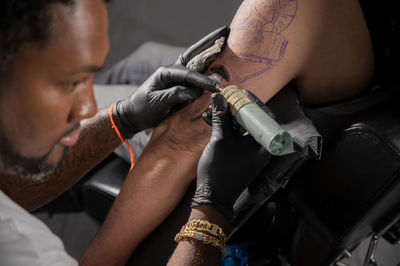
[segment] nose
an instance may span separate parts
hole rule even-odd
[[[68,122],[78,122],[84,119],[90,118],[90,117],[94,116],[97,112],[97,106],[94,94],[93,84],[84,88],[78,92],[77,90],[77,92],[68,118]]]

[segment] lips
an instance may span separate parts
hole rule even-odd
[[[79,127],[78,129],[69,134],[65,136],[60,139],[60,144],[64,146],[72,146],[76,144],[79,138],[80,133],[81,129]]]

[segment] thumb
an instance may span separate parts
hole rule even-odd
[[[211,96],[212,119],[212,137],[219,139],[222,139],[226,133],[233,130],[232,118],[229,110],[229,106],[226,100],[221,94],[217,93],[213,93]]]
[[[201,89],[215,92],[216,82],[208,77],[195,71],[193,71],[181,66],[171,66],[167,67],[162,67],[158,68],[156,72],[148,79],[150,83],[152,91],[161,90],[175,86],[183,85],[190,86]]]
[[[224,36],[227,36],[230,30],[226,25],[215,30],[204,37],[196,43],[191,46],[182,54],[180,56],[177,63],[181,64],[185,67],[189,61],[194,57],[205,50],[213,45],[214,45],[215,41]]]
[[[202,95],[203,91],[200,89],[182,86],[175,86],[168,89],[157,91],[151,92],[149,95],[149,103],[157,103],[162,104],[170,108],[174,107],[176,105],[185,103],[195,99]]]

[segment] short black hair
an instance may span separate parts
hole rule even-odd
[[[74,5],[76,0],[0,0],[0,72],[5,70],[11,63],[16,52],[21,45],[26,42],[32,42],[45,43],[49,36],[51,21],[51,16],[49,12],[49,4],[60,3],[70,6]]]

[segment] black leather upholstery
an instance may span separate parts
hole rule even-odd
[[[369,118],[354,124],[343,131],[332,141],[324,146],[323,155],[321,161],[307,163],[294,177],[290,186],[290,201],[302,217],[303,225],[297,229],[301,231],[295,255],[295,265],[305,265],[309,266],[326,264],[341,253],[344,248],[350,250],[364,238],[369,235],[375,230],[379,230],[396,210],[400,211],[400,180],[399,176],[400,166],[400,118],[399,93],[392,100],[385,102],[378,108],[369,113]],[[313,254],[312,258],[305,258],[304,253]],[[311,247],[314,251],[310,252]]]
[[[90,173],[90,176],[83,186],[82,195],[83,202],[87,213],[100,222],[103,222],[121,188],[129,169],[129,165],[124,161],[112,153],[106,160]]]

